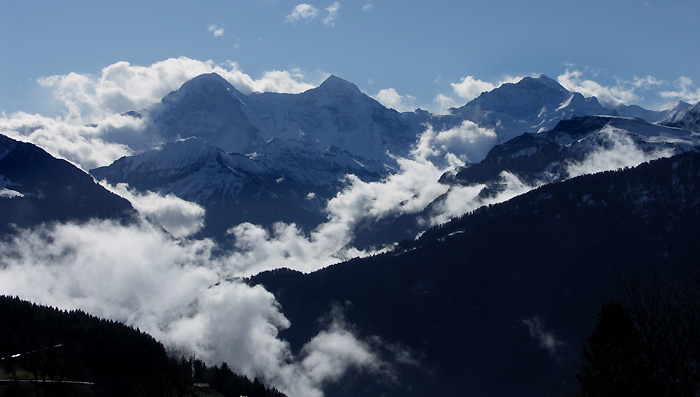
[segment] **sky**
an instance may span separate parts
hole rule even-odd
[[[402,112],[420,108],[439,113],[464,104],[481,92],[526,76],[545,74],[572,90],[615,104],[639,104],[654,110],[677,100],[700,102],[700,0],[510,1],[325,0],[304,2],[277,0],[130,1],[110,2],[80,0],[0,0],[0,133],[31,142],[87,171],[134,152],[128,145],[130,135],[143,129],[142,121],[119,113],[147,107],[198,74],[216,71],[244,93],[269,91],[297,93],[315,87],[332,73],[356,84],[363,92]],[[480,159],[495,142],[495,133],[467,121],[451,130],[437,131],[428,125],[411,155],[397,160],[400,170],[383,181],[366,183],[349,176],[347,188],[327,203],[328,221],[307,235],[291,224],[278,224],[272,231],[247,223],[233,228],[238,250],[216,257],[213,241],[187,238],[202,227],[204,208],[171,195],[132,191],[127,185],[105,186],[130,200],[143,216],[158,220],[177,240],[147,222],[129,227],[102,220],[79,225],[69,223],[25,231],[0,245],[0,293],[66,309],[80,308],[91,314],[139,327],[174,349],[195,354],[213,366],[225,360],[238,373],[259,377],[291,396],[322,396],[325,383],[337,380],[351,368],[392,380],[397,367],[419,364],[411,352],[376,337],[358,335],[344,317],[342,307],[330,307],[321,331],[296,353],[277,333],[291,325],[273,296],[261,287],[249,287],[236,278],[283,266],[309,272],[358,255],[371,254],[345,247],[362,216],[381,217],[403,212],[418,212],[440,195],[447,194],[435,218],[426,220],[426,226],[438,224],[483,205],[503,201],[532,189],[510,173],[501,174],[506,190],[487,203],[477,197],[482,186],[448,188],[436,182],[448,168],[436,159],[446,158],[450,168],[459,165],[459,154]],[[643,153],[630,141],[621,140],[570,169],[574,175],[636,165],[666,153]],[[536,318],[523,320],[533,337],[546,334]]]
[[[481,91],[522,76],[545,74],[565,82],[565,87],[591,95],[604,91],[619,101],[657,108],[679,99],[693,102],[700,100],[700,53],[696,45],[700,32],[700,0],[536,1],[442,1],[438,3],[413,0],[316,0],[305,3],[281,0],[208,0],[198,3],[176,0],[167,3],[147,1],[96,2],[92,1],[0,0],[0,112],[11,114],[18,111],[55,117],[65,112],[41,78],[74,74],[100,78],[103,69],[122,61],[134,67],[147,67],[171,59],[185,58],[236,69],[258,81],[271,71],[288,72],[296,81],[315,86],[331,73],[357,84],[362,91],[401,111],[419,107],[433,111],[443,111],[450,106],[461,106]]]

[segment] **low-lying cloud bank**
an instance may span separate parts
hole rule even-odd
[[[211,364],[225,361],[237,372],[251,376],[258,376],[292,396],[321,396],[323,383],[338,380],[350,368],[375,373],[392,373],[395,359],[381,353],[382,347],[374,338],[365,340],[358,337],[337,309],[329,308],[331,320],[326,328],[308,342],[297,356],[293,354],[287,342],[278,338],[279,331],[290,326],[273,295],[259,286],[251,287],[236,279],[225,279],[227,263],[211,256],[212,243],[206,240],[196,241],[175,240],[150,224],[123,226],[107,221],[95,221],[82,225],[62,224],[25,231],[9,242],[0,243],[0,249],[4,254],[0,260],[0,292],[65,309],[80,308],[94,315],[124,322],[148,332],[168,346],[187,354],[194,354]]]

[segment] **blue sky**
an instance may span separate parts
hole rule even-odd
[[[297,81],[316,86],[327,74],[335,74],[358,85],[362,91],[402,110],[420,107],[433,110],[466,103],[476,87],[486,88],[523,76],[543,73],[591,95],[604,91],[615,99],[654,108],[678,99],[700,101],[700,47],[700,0],[635,0],[543,1],[531,2],[496,0],[488,2],[463,1],[371,0],[310,0],[306,3],[281,0],[218,0],[157,2],[153,1],[98,2],[94,1],[0,0],[0,110],[8,114],[18,111],[56,115],[65,110],[51,101],[54,88],[37,82],[43,77],[76,74],[99,78],[103,69],[120,61],[144,67],[179,57],[231,67],[226,61],[235,62],[237,69],[254,79],[262,79],[268,71],[287,71]]]

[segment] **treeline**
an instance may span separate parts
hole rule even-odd
[[[207,368],[203,362],[195,358],[170,357],[162,344],[146,333],[117,322],[97,318],[79,310],[65,311],[24,301],[16,297],[0,296],[0,362],[2,366],[0,373],[0,395],[11,396],[190,396],[224,395],[229,396],[284,396],[278,390],[266,388],[257,378],[253,381],[233,373],[225,363],[220,367]]]

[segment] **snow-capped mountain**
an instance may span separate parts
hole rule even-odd
[[[560,121],[552,130],[540,133],[526,133],[494,147],[481,162],[468,165],[454,173],[447,174],[441,179],[447,183],[457,183],[463,185],[498,183],[501,173],[506,170],[531,186],[558,181],[577,175],[575,168],[596,154],[608,152],[610,164],[591,164],[591,167],[599,167],[596,171],[604,171],[618,159],[620,167],[626,166],[624,158],[616,159],[615,154],[630,157],[630,162],[637,158],[644,160],[670,156],[700,148],[700,135],[686,130],[648,123],[640,119],[609,116],[586,116]]]
[[[593,115],[615,115],[616,111],[602,107],[596,98],[585,98],[579,93],[571,93],[554,80],[542,74],[539,78],[527,77],[516,83],[507,83],[496,89],[483,93],[478,97],[460,108],[451,109],[452,114],[474,122],[481,127],[494,130],[497,134],[499,144],[524,133],[532,133],[550,130],[561,120],[576,116]],[[450,117],[446,117],[449,123]]]
[[[671,115],[662,121],[661,124],[679,128],[682,128],[700,132],[700,102],[699,102],[692,106],[683,107],[677,110]]]
[[[186,82],[180,89],[167,95],[162,101],[146,111],[154,122],[158,133],[168,141],[194,136],[225,151],[246,154],[262,150],[271,139],[281,140],[289,145],[322,152],[333,146],[363,158],[376,159],[391,163],[392,159],[386,152],[399,156],[405,156],[420,132],[407,116],[386,108],[360,91],[355,85],[332,75],[318,87],[297,95],[270,93],[244,95],[224,79],[216,74],[205,74]]]
[[[400,113],[387,108],[361,92],[355,85],[333,75],[318,87],[299,94],[256,93],[245,95],[215,73],[194,78],[156,104],[137,114],[152,121],[150,133],[164,144],[161,148],[118,160],[111,165],[90,171],[94,176],[114,184],[124,182],[136,189],[171,194],[201,204],[207,211],[203,234],[223,239],[228,229],[239,223],[248,222],[269,226],[278,221],[297,224],[309,230],[326,220],[325,204],[345,186],[344,175],[353,174],[363,181],[378,181],[398,171],[396,158],[408,156],[429,124],[437,132],[451,130],[468,121],[496,134],[492,150],[484,161],[468,164],[462,169],[443,177],[441,183],[465,185],[487,183],[490,189],[500,189],[500,171],[509,171],[526,183],[534,185],[565,179],[574,174],[587,172],[582,166],[572,172],[571,167],[591,159],[592,154],[607,150],[624,148],[641,153],[637,162],[690,150],[697,145],[697,137],[687,129],[694,122],[692,108],[681,102],[664,111],[650,111],[634,106],[606,108],[597,99],[570,92],[547,76],[529,77],[487,92],[447,115],[433,115],[424,111]],[[621,114],[643,116],[650,120],[618,116]],[[649,123],[666,119],[665,126]],[[406,227],[406,233],[413,233],[416,226]]]
[[[94,218],[128,221],[136,213],[128,201],[107,191],[84,172],[66,161],[54,158],[42,149],[32,144],[17,141],[0,134],[0,236],[17,227],[31,227],[44,223],[75,221],[85,221]]]
[[[322,152],[288,145],[276,138],[266,144],[257,152],[245,155],[233,152],[228,153],[200,139],[192,138],[166,144],[159,150],[117,160],[112,165],[92,170],[92,175],[99,180],[106,180],[112,184],[127,182],[131,187],[141,191],[156,190],[164,194],[174,194],[181,198],[198,203],[207,209],[205,217],[205,235],[222,239],[230,227],[246,222],[270,226],[276,222],[296,223],[306,229],[311,229],[325,220],[324,208],[326,201],[336,194],[343,184],[343,176],[350,173],[366,180],[377,180],[388,171],[383,164],[376,160],[360,158],[333,146]]]

